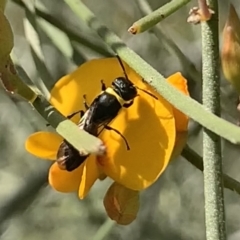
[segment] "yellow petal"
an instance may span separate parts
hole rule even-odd
[[[100,173],[99,172],[98,167],[96,163],[96,157],[92,155],[90,155],[88,159],[83,163],[83,169],[82,178],[80,183],[79,192],[79,198],[82,199],[87,195],[90,189],[95,182],[99,177]]]
[[[104,206],[108,215],[111,219],[116,221],[119,224],[123,225],[127,225],[134,221],[136,219],[139,208],[140,203],[139,202],[139,192],[137,191],[131,190],[115,182],[111,185],[106,194],[104,200]]]
[[[184,94],[188,96],[189,96],[188,88],[187,84],[187,80],[184,78],[180,72],[178,72],[168,77],[167,80],[176,88]],[[173,112],[175,120],[176,127],[176,131],[179,132],[183,131],[187,131],[188,127],[189,117],[177,109],[173,107]]]
[[[56,160],[56,157],[57,151],[63,139],[61,136],[55,133],[49,132],[36,132],[29,136],[25,142],[25,147],[28,152],[40,158],[54,160]]]
[[[83,164],[81,165],[76,169],[70,172],[63,170],[62,170],[59,168],[57,163],[56,162],[50,167],[49,174],[49,184],[57,191],[65,193],[78,191],[80,183],[83,170]]]

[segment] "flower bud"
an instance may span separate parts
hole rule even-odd
[[[221,54],[222,67],[225,78],[230,82],[231,82],[234,87],[237,91],[239,94],[240,92],[240,20],[233,5],[230,5],[229,15],[228,16],[223,32],[223,44]]]
[[[110,187],[107,192],[104,198],[104,206],[107,213],[110,218],[118,223],[118,224],[123,225],[127,225],[131,223],[136,219],[139,208],[140,203],[139,202],[139,192],[127,188],[120,184],[116,182],[114,182]]]

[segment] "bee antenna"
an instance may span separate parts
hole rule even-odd
[[[136,86],[135,86],[137,89],[142,91],[149,95],[157,100],[159,99],[156,97],[156,96],[149,92]]]
[[[123,63],[121,59],[118,55],[115,56],[117,57],[119,64],[120,64],[125,76],[125,78],[129,80],[125,69]]]

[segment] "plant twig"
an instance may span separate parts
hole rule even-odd
[[[203,128],[203,152],[204,174],[204,184],[205,206],[205,213],[206,235],[207,240],[213,239],[226,240],[225,218],[224,199],[223,193],[222,170],[221,137],[213,133],[209,129]],[[218,0],[209,0],[208,3],[215,13],[210,20],[206,22],[202,22],[202,45],[203,91],[203,105],[207,111],[220,116],[221,112],[220,103],[219,55],[218,26]]]
[[[90,27],[96,31],[99,35],[121,58],[133,69],[140,75],[160,94],[169,102],[175,107],[188,116],[213,132],[219,135],[233,143],[240,144],[240,129],[234,125],[228,122],[205,110],[203,106],[196,101],[186,96],[180,92],[168,83],[165,78],[147,63],[138,55],[130,49],[123,43],[119,37],[118,37],[106,27],[102,25],[90,10],[80,1],[68,0],[64,0],[78,17],[87,23]]]
[[[109,218],[107,218],[105,222],[102,224],[93,237],[92,240],[104,240],[109,234],[113,228],[116,224],[117,223]]]
[[[181,154],[185,159],[197,168],[202,171],[203,171],[203,160],[201,156],[199,155],[187,145],[183,150]],[[232,178],[226,174],[223,174],[223,177],[224,187],[239,194],[240,196],[240,182]]]
[[[191,1],[189,0],[173,0],[168,3],[151,13],[135,22],[129,29],[128,31],[132,33],[133,34],[141,33],[151,28],[162,20],[169,16],[170,15],[189,2]]]

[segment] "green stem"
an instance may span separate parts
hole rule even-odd
[[[175,107],[188,116],[213,132],[219,135],[233,143],[240,144],[240,129],[234,125],[228,122],[205,110],[203,106],[196,101],[186,96],[180,92],[170,84],[168,83],[164,77],[148,64],[138,55],[130,49],[112,32],[108,28],[101,24],[90,10],[80,1],[68,0],[64,0],[69,6],[76,15],[87,23],[90,27],[96,31],[99,35],[121,58],[133,69],[140,75],[160,94],[169,102]]]
[[[203,152],[204,174],[204,184],[205,204],[206,240],[225,240],[226,238],[225,220],[224,199],[223,191],[222,172],[221,138],[204,127],[203,132]],[[203,91],[203,105],[207,111],[211,112],[219,116],[221,115],[220,100],[220,89],[219,66],[219,62],[218,17],[218,0],[209,0],[208,3],[211,8],[215,13],[212,18],[206,22],[202,22],[202,45]]]
[[[181,154],[185,159],[197,168],[202,171],[203,171],[203,160],[201,156],[199,155],[193,150],[188,146],[187,147],[186,145]],[[240,183],[236,180],[232,178],[226,174],[223,174],[223,177],[224,187],[239,194],[240,196]]]
[[[97,231],[93,237],[92,240],[102,240],[106,239],[106,238],[109,234],[113,228],[116,224],[117,223],[109,218],[106,219],[106,220]]]
[[[151,28],[162,20],[169,16],[170,15],[175,12],[180,8],[191,1],[192,0],[173,0],[168,3],[151,13],[135,22],[129,29],[130,32],[134,34],[141,33]]]

